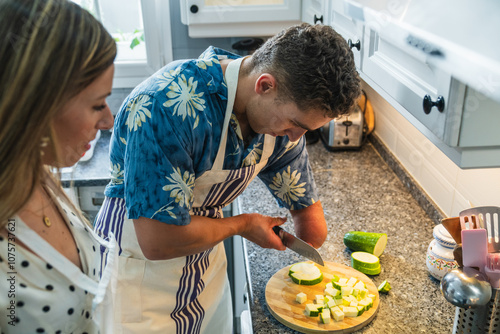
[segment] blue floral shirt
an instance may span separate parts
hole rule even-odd
[[[124,198],[129,218],[136,219],[142,216],[171,224],[184,225],[190,222],[189,212],[193,201],[193,191],[196,178],[212,168],[220,143],[222,128],[227,102],[227,88],[219,61],[225,58],[235,59],[240,56],[210,46],[198,59],[175,61],[167,65],[135,88],[122,105],[116,117],[110,145],[111,179],[105,190],[105,196]],[[304,136],[298,142],[291,142],[285,136],[276,138],[275,148],[267,164],[258,176],[267,186],[282,207],[294,210],[304,208],[316,202],[318,198],[309,162]],[[233,113],[229,125],[224,169],[237,169],[259,163],[265,135],[257,135],[246,148],[237,119]]]

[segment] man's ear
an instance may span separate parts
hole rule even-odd
[[[262,73],[257,79],[255,85],[255,92],[258,94],[268,94],[272,92],[276,89],[276,82],[275,77],[268,73]]]

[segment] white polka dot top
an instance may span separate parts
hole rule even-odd
[[[6,227],[9,232],[8,237],[0,236],[0,290],[0,333],[72,333],[76,334],[91,333],[100,333],[93,320],[92,307],[93,294],[81,288],[66,276],[62,274],[66,268],[72,266],[77,267],[45,242],[46,246],[56,253],[52,260],[46,261],[14,243],[18,239],[29,245],[31,239],[42,238],[37,235],[27,240],[15,231],[21,224],[32,232],[16,215]],[[61,198],[57,198],[61,212],[66,214],[66,221],[75,239],[84,273],[95,282],[99,280],[101,268],[101,251],[106,249],[101,249],[100,245],[90,232],[90,228],[82,222]]]

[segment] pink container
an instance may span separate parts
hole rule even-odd
[[[488,248],[487,233],[486,229],[480,228],[478,229],[464,229],[461,231],[462,239],[463,261],[464,267],[477,267],[484,272],[484,269],[487,263]]]

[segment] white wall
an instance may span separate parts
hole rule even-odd
[[[482,206],[489,205],[500,206],[500,168],[484,169],[472,169],[462,170],[449,159],[394,108],[365,83],[364,88],[373,106],[375,114],[375,128],[374,133],[387,147],[403,166],[441,210],[449,217],[458,216],[459,212],[470,207],[469,201],[475,206]]]

